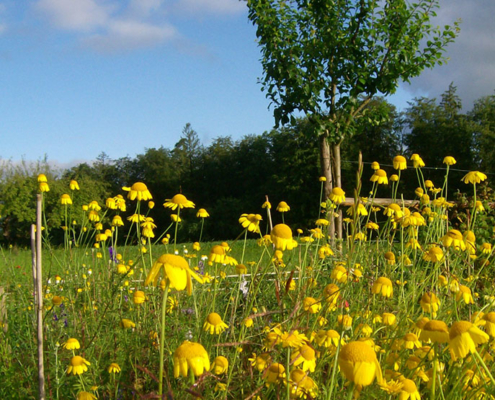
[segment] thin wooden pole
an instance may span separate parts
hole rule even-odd
[[[44,364],[43,327],[43,308],[42,285],[42,253],[41,249],[42,227],[42,199],[41,194],[37,194],[37,208],[36,233],[33,224],[31,228],[31,242],[33,258],[33,278],[34,284],[35,306],[37,314],[37,339],[38,361],[39,398],[41,400],[45,400],[45,387]]]

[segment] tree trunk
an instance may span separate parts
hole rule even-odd
[[[334,178],[334,183],[336,187],[342,188],[341,175],[341,160],[340,147],[340,143],[332,144],[332,155],[331,159],[332,163],[332,174]],[[337,229],[337,236],[339,240],[342,239],[342,212],[340,209],[338,218]]]
[[[327,134],[323,134],[319,136],[319,144],[320,166],[321,176],[323,176],[327,179],[324,183],[324,199],[327,200],[332,191],[333,187],[333,179],[331,163],[331,152]],[[335,237],[335,226],[333,214],[333,209],[332,211],[332,216],[330,220],[329,232],[328,233],[331,239],[332,245]]]

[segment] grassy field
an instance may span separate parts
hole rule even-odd
[[[333,242],[326,236],[328,221],[340,208],[338,190],[328,200],[314,199],[322,207],[311,229],[299,232],[282,223],[284,214],[270,209],[275,226],[268,230],[266,208],[240,218],[238,240],[227,243],[174,243],[177,223],[168,228],[169,238],[149,220],[143,219],[122,226],[111,224],[118,212],[110,208],[101,222],[88,220],[67,231],[63,248],[43,247],[43,320],[45,379],[47,399],[149,399],[156,398],[175,399],[348,399],[359,396],[363,399],[495,399],[494,361],[495,343],[495,300],[491,242],[476,241],[478,223],[486,212],[473,199],[471,216],[463,233],[451,227],[448,216],[451,205],[444,197],[444,183],[436,189],[420,179],[416,184],[422,189],[416,206],[408,209],[400,205],[400,200],[385,208],[371,205],[379,180],[371,197],[345,215],[345,240]],[[38,396],[36,322],[30,250],[13,247],[1,248],[0,286],[4,288],[4,329],[0,333],[0,396],[7,399],[30,399]],[[172,198],[181,218],[196,218],[196,213],[182,197]],[[128,233],[128,244],[115,246],[124,231]],[[147,199],[127,201],[144,210]],[[397,192],[400,181],[391,183],[391,197],[398,197]]]

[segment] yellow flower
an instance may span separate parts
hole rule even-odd
[[[215,312],[211,312],[207,317],[205,322],[204,323],[203,328],[207,333],[208,331],[211,335],[215,334],[219,334],[223,333],[227,328],[228,330],[228,325],[223,322],[221,316]]]
[[[163,271],[165,278],[170,284],[170,288],[175,289],[180,291],[186,289],[190,296],[192,292],[192,282],[191,277],[192,277],[202,284],[202,279],[190,269],[186,260],[181,256],[169,254],[164,254],[158,258],[158,259],[153,265],[145,281],[145,286],[149,285],[152,281],[156,287],[158,281],[158,277],[161,270]]]
[[[188,200],[184,195],[180,194],[176,194],[176,195],[171,198],[173,199],[166,199],[166,202],[162,205],[166,208],[169,208],[173,210],[186,208],[194,208],[195,204],[191,201]]]
[[[337,303],[339,297],[340,291],[339,287],[336,285],[332,283],[330,283],[325,287],[323,291],[323,295],[327,303],[334,305]]]
[[[487,175],[481,172],[477,171],[470,171],[460,180],[464,182],[464,183],[469,184],[469,183],[474,184],[479,183],[487,179]]]
[[[133,300],[134,304],[141,304],[145,302],[146,300],[145,292],[137,290],[133,293]]]
[[[276,224],[273,228],[270,234],[272,242],[277,250],[285,251],[286,249],[291,250],[297,246],[297,242],[294,241],[292,237],[292,232],[291,228],[287,225],[283,224]]]
[[[272,383],[276,383],[284,378],[285,378],[286,374],[285,373],[285,369],[283,365],[278,363],[274,363],[269,366],[269,367],[264,374],[268,384]]]
[[[174,377],[178,378],[181,374],[184,378],[188,376],[188,369],[190,368],[195,376],[200,376],[206,371],[210,371],[210,363],[208,354],[203,346],[199,343],[191,342],[186,340],[177,348],[173,355],[174,369]]]
[[[399,170],[403,170],[407,169],[407,162],[406,158],[400,155],[397,156],[393,158],[393,165],[394,169]]]
[[[74,338],[69,338],[63,345],[64,348],[68,350],[71,350],[80,349],[80,344],[78,340]]]
[[[326,180],[327,180],[325,176],[320,176],[319,179],[320,182],[326,182]]]
[[[394,265],[396,261],[394,253],[393,253],[389,251],[384,254],[384,257],[389,265]]]
[[[329,330],[327,331],[323,330],[319,330],[315,338],[316,342],[319,346],[324,346],[325,348],[329,348],[336,349],[339,345],[339,341],[341,346],[345,344],[344,338],[343,340],[340,335],[337,331],[333,330]]]
[[[399,219],[403,217],[404,216],[404,212],[403,211],[399,205],[395,203],[391,203],[385,208],[384,213],[387,217],[394,217]]]
[[[304,345],[300,347],[292,354],[291,359],[291,363],[296,367],[302,364],[303,371],[307,371],[314,372],[316,365],[316,353],[314,349],[310,346],[308,344],[304,344]]]
[[[476,351],[476,346],[488,342],[489,336],[470,322],[466,321],[457,321],[452,324],[449,333],[449,349],[454,362],[459,358],[465,358],[468,354]]]
[[[474,300],[470,290],[467,286],[463,285],[459,285],[458,291],[456,295],[456,300],[458,301],[463,300],[465,304],[474,304]]]
[[[332,190],[332,192],[329,196],[330,200],[334,203],[336,204],[340,204],[344,202],[345,200],[345,193],[342,189],[338,187],[334,187]]]
[[[444,321],[436,320],[428,320],[424,325],[421,331],[420,336],[420,340],[429,340],[434,343],[447,343],[449,340],[449,331],[447,326]]]
[[[80,375],[84,373],[84,372],[88,370],[87,365],[91,365],[88,361],[83,358],[79,356],[75,356],[71,358],[70,364],[67,371],[67,374]]]
[[[432,292],[427,292],[422,295],[420,302],[420,305],[424,312],[429,313],[431,313],[433,317],[436,317],[438,311],[441,304],[441,303],[437,296]]]
[[[341,283],[346,283],[348,278],[348,272],[346,268],[342,265],[336,265],[334,269],[332,270],[331,274],[331,278]]]
[[[484,212],[485,210],[485,209],[482,202],[478,200],[477,202],[476,200],[475,207],[477,212]]]
[[[422,345],[417,335],[413,333],[408,333],[404,336],[403,340],[404,348],[408,349],[412,349],[421,347]]]
[[[148,207],[149,209],[153,209],[155,205],[155,202],[151,201],[148,202]]]
[[[50,190],[49,187],[48,183],[44,182],[41,182],[39,185],[39,191],[43,193],[44,192],[48,192]]]
[[[290,372],[291,398],[297,397],[298,398],[316,398],[317,394],[317,386],[313,379],[308,376],[304,370],[297,368],[295,368]]]
[[[482,319],[484,323],[484,327],[486,331],[491,337],[495,337],[495,312],[489,312],[482,317]]]
[[[45,183],[47,182],[47,178],[45,174],[39,174],[37,178],[38,183]]]
[[[410,379],[405,378],[400,380],[402,387],[399,393],[399,400],[421,400],[421,398],[420,394],[414,381]]]
[[[355,383],[358,387],[369,386],[376,378],[380,384],[383,380],[381,368],[376,356],[375,352],[367,343],[359,341],[354,341],[347,344],[342,347],[338,357],[338,362],[342,373],[347,380]]]
[[[365,225],[366,230],[367,229],[373,230],[377,230],[379,229],[379,225],[377,223],[370,221]]]
[[[105,204],[107,208],[115,210],[116,208],[117,210],[117,204],[116,206],[115,198],[109,197],[111,198],[107,198]]]
[[[285,332],[279,336],[278,341],[279,339],[282,343],[283,348],[289,347],[296,348],[301,347],[304,343],[308,341],[308,339],[305,334],[301,333],[300,334],[298,330],[294,330],[289,332]]]
[[[197,213],[196,216],[196,217],[201,218],[206,218],[210,216],[208,212],[203,208],[200,208]]]
[[[392,182],[396,182],[400,179],[399,178],[397,174],[394,174],[390,176],[389,180]]]
[[[112,220],[111,225],[114,226],[123,226],[124,224],[120,215],[115,215]]]
[[[90,393],[85,391],[80,391],[77,396],[77,400],[95,400],[97,399],[94,395]]]
[[[463,236],[462,236],[461,232],[455,229],[452,229],[447,232],[448,233],[441,238],[442,242],[445,247],[454,247],[454,249],[459,250],[457,249],[464,250],[466,249],[466,247]]]
[[[333,256],[334,254],[330,247],[328,245],[324,245],[318,249],[318,253],[319,259],[325,259],[326,257]]]
[[[443,260],[444,256],[443,250],[439,247],[435,245],[434,245],[423,255],[423,259],[426,261],[435,262],[439,262]]]
[[[201,249],[200,243],[198,242],[194,242],[192,246],[193,250],[196,251],[200,251]]]
[[[63,194],[60,201],[62,205],[72,205],[72,200],[69,194]]]
[[[229,363],[227,359],[223,356],[219,356],[214,359],[214,360],[211,366],[212,372],[216,375],[220,375],[226,373],[228,369]]]
[[[394,314],[385,312],[382,315],[382,321],[384,325],[391,326],[395,325],[396,321],[396,317]]]
[[[120,366],[116,363],[111,363],[109,367],[108,368],[108,373],[120,373],[121,371],[121,370]]]
[[[127,198],[131,200],[132,201],[136,199],[139,201],[144,201],[151,200],[152,196],[147,187],[144,183],[140,182],[136,182],[130,187],[123,187],[122,189],[129,192],[127,196]]]
[[[376,171],[376,170],[380,169],[380,166],[378,162],[375,161],[371,163],[371,168]]]
[[[357,207],[357,215],[366,216],[368,215],[368,212],[365,206],[361,203],[359,203]],[[352,206],[347,209],[347,214],[351,216],[353,216],[355,207],[353,206]]]
[[[290,207],[289,206],[285,201],[281,201],[278,205],[276,209],[277,211],[282,212],[286,212],[290,211]]]
[[[305,311],[307,311],[311,314],[315,314],[319,312],[321,308],[321,302],[317,300],[312,297],[306,297],[303,301],[303,306]]]
[[[268,210],[272,208],[271,203],[269,201],[265,201],[262,206],[262,208],[267,208]]]
[[[128,319],[122,319],[121,322],[121,326],[125,329],[135,328],[136,326],[134,322],[132,320]]]
[[[421,157],[417,154],[416,153],[411,156],[410,160],[413,161],[413,167],[416,168],[420,168],[425,166],[425,164]]]
[[[256,355],[254,352],[252,358],[248,359],[251,363],[251,365],[257,369],[260,372],[264,371],[269,363],[271,362],[271,357],[269,353],[265,352],[266,353],[261,353],[260,355]]]
[[[97,222],[101,219],[100,218],[97,211],[93,210],[91,210],[90,212],[89,210],[88,219],[92,222]]]
[[[457,164],[456,163],[456,161],[454,157],[450,156],[446,156],[443,160],[443,163],[450,166],[451,165]]]
[[[226,255],[225,251],[225,247],[221,245],[216,245],[212,247],[212,248],[209,255],[209,262],[210,264],[215,263],[224,263]]]
[[[380,294],[384,297],[392,297],[393,293],[393,288],[392,283],[390,279],[385,277],[379,277],[374,283],[372,287],[372,293],[375,294]]]
[[[259,225],[259,224],[262,219],[261,215],[257,214],[242,214],[240,218],[239,217],[239,222],[242,226],[244,228],[251,232],[258,233],[260,232]]]
[[[378,184],[383,184],[388,185],[388,180],[386,171],[385,171],[381,169],[377,169],[374,173],[370,179],[371,182],[375,182]]]

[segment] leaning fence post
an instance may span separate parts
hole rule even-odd
[[[39,400],[45,400],[45,389],[44,366],[43,335],[43,308],[42,285],[41,237],[42,233],[41,219],[42,215],[42,201],[41,194],[37,194],[37,209],[36,230],[34,225],[31,226],[31,237],[33,277],[34,289],[35,307],[37,315],[37,339],[38,361]]]

